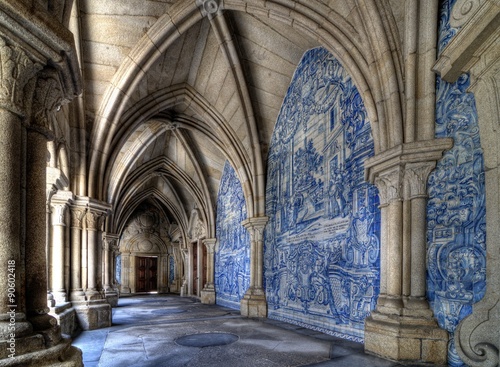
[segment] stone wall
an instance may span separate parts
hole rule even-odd
[[[226,161],[221,178],[217,204],[216,234],[217,242],[215,253],[215,275],[216,303],[222,305],[236,309],[240,308],[240,301],[249,286],[250,278],[250,240],[249,233],[241,224],[243,220],[247,219],[247,212],[241,184],[230,164]]]
[[[268,172],[266,192],[266,210],[269,220],[265,233],[264,275],[269,317],[301,325],[339,336],[359,341],[363,339],[364,319],[374,307],[379,290],[380,214],[377,188],[365,181],[363,162],[373,155],[374,146],[366,111],[358,91],[340,63],[325,48],[315,48],[305,53],[295,72],[276,123],[268,158]]]

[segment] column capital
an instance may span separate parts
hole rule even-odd
[[[94,199],[89,197],[81,196],[76,196],[74,202],[77,207],[85,208],[86,212],[84,217],[87,230],[100,230],[102,225],[102,221],[106,218],[105,217],[111,213],[111,204]]]
[[[261,217],[254,217],[245,219],[241,224],[252,234],[253,231],[256,231],[262,235],[265,227],[269,219],[266,215]]]
[[[22,48],[9,42],[4,37],[0,36],[0,65],[1,69],[0,78],[0,106],[22,117],[26,117],[26,107],[25,88],[28,83],[43,66],[32,60]]]
[[[365,179],[378,187],[380,191],[381,201],[382,205],[386,204],[392,200],[403,198],[403,185],[405,179],[409,179],[414,175],[422,182],[426,182],[427,176],[434,167],[437,161],[442,158],[443,152],[453,146],[453,140],[449,137],[402,144],[387,150],[370,158],[365,161]],[[416,183],[411,188],[409,195],[414,196],[420,195],[422,191],[422,186]],[[411,171],[407,176],[406,171]]]
[[[88,209],[85,215],[85,220],[86,228],[89,230],[96,231],[100,230],[102,226],[102,222],[105,218],[105,214],[101,212],[92,211]]]
[[[52,225],[58,225],[65,226],[66,224],[65,218],[66,210],[72,202],[74,197],[72,192],[70,191],[57,190],[50,198],[50,207],[52,214]]]
[[[71,213],[71,227],[74,228],[82,229],[82,221],[86,213],[86,209],[78,206],[72,206],[70,207]]]
[[[67,103],[71,100],[65,98],[65,96],[62,83],[61,84],[60,76],[56,70],[51,68],[47,68],[39,73],[36,83],[32,105],[32,114],[29,129],[40,133],[45,136],[49,140],[55,140],[55,135],[53,121],[55,118],[54,113],[59,110],[62,105]]]
[[[117,246],[119,238],[119,235],[110,233],[103,233],[102,240],[103,238],[103,246],[105,250],[110,251],[114,251],[118,250],[118,246]]]
[[[402,166],[396,166],[389,170],[379,173],[375,179],[375,184],[379,190],[380,204],[383,206],[388,204],[393,201],[397,201],[402,200],[403,176],[403,170]]]
[[[216,238],[206,238],[202,240],[203,243],[206,247],[208,252],[210,253],[214,253],[215,247],[217,240]]]
[[[427,198],[427,180],[430,174],[437,164],[434,162],[422,162],[420,163],[411,163],[406,165],[404,175],[404,182],[405,186],[404,195],[405,200],[410,200],[416,198]]]

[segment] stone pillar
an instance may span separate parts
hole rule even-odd
[[[104,275],[104,285],[105,297],[108,302],[112,307],[116,307],[118,303],[118,295],[115,291],[112,286],[112,276],[114,272],[113,269],[114,258],[113,254],[119,236],[115,234],[106,233],[103,237],[103,243],[104,257],[103,261]]]
[[[87,287],[85,291],[86,297],[88,300],[97,299],[102,298],[97,290],[97,255],[98,229],[103,214],[89,210],[86,215],[87,247]]]
[[[49,310],[47,306],[47,288],[48,284],[47,273],[46,240],[46,189],[47,141],[54,138],[51,128],[51,114],[60,102],[60,92],[61,88],[56,72],[47,71],[38,78],[36,86],[35,96],[32,108],[34,112],[31,124],[27,132],[26,151],[26,234],[25,244],[26,285],[28,318],[33,325],[35,331],[42,333],[51,346],[58,344],[61,338],[56,319],[48,314]]]
[[[73,302],[82,329],[86,330],[90,330],[111,326],[111,307],[101,293],[97,282],[98,260],[97,250],[98,252],[100,230],[103,218],[110,206],[108,204],[100,202],[88,197],[77,197],[74,205],[78,208],[87,208],[83,217],[86,228],[82,231],[81,253],[82,287],[84,291],[84,300]],[[75,230],[74,234],[75,238],[79,230]]]
[[[214,283],[214,259],[216,240],[215,238],[210,238],[208,239],[204,239],[203,242],[207,249],[207,272],[206,276],[207,278],[207,282],[204,287],[201,294],[201,302],[207,304],[215,304],[216,300],[216,297]]]
[[[25,270],[23,253],[21,249],[23,240],[22,235],[23,219],[21,185],[24,170],[22,153],[23,145],[23,119],[26,115],[25,110],[24,89],[28,82],[35,74],[38,68],[21,49],[8,45],[4,39],[0,36],[0,65],[4,71],[0,77],[0,82],[3,87],[0,91],[0,158],[1,162],[0,181],[0,252],[0,287],[2,296],[0,298],[0,341],[1,345],[0,358],[8,358],[7,341],[10,337],[11,327],[15,327],[15,334],[16,338],[28,335],[32,332],[32,326],[26,320],[26,312],[24,278]]]
[[[85,300],[85,294],[82,287],[81,269],[82,259],[81,249],[82,229],[82,220],[85,214],[85,209],[77,206],[71,206],[71,248],[71,288],[70,299],[73,301],[81,301]]]
[[[365,350],[370,353],[394,360],[418,363],[446,364],[448,333],[439,327],[425,297],[426,273],[426,193],[427,177],[444,151],[452,146],[451,139],[436,139],[431,141],[423,141],[404,144],[367,160],[365,166],[367,178],[379,188],[381,216],[381,289],[376,308],[365,321]]]
[[[435,162],[414,163],[406,165],[405,180],[405,201],[409,202],[410,206],[411,229],[410,254],[404,254],[410,258],[410,268],[408,272],[410,276],[410,292],[405,304],[407,309],[412,310],[409,314],[416,316],[420,316],[432,318],[432,312],[429,307],[429,304],[426,298],[426,265],[427,243],[426,223],[427,203],[427,180],[431,172],[435,167]]]
[[[189,272],[188,274],[189,268],[189,249],[184,247],[181,247],[181,252],[183,263],[183,267],[182,282],[180,295],[185,296],[189,295],[188,282],[189,284]]]
[[[194,277],[193,270],[194,259],[193,250],[193,243],[188,243],[187,254],[187,258],[185,271],[185,275],[187,279],[187,294],[192,296],[193,294]]]
[[[269,217],[254,217],[243,221],[242,224],[250,233],[250,285],[243,298],[241,301],[240,308],[242,316],[249,317],[267,317],[267,304],[263,287],[263,233]]]
[[[69,202],[72,198],[72,193],[68,191],[61,191],[52,197],[51,202],[51,221],[52,233],[50,247],[50,288],[51,290],[57,305],[63,304],[67,302],[67,295],[65,287],[65,271],[64,267],[65,261],[66,218],[66,215]]]
[[[47,314],[47,278],[46,237],[47,231],[46,192],[47,140],[53,138],[51,124],[54,109],[65,99],[71,99],[78,93],[80,81],[72,34],[42,8],[34,9],[23,2],[5,2],[0,20],[0,157],[2,169],[0,173],[1,190],[4,190],[0,204],[0,261],[3,268],[0,272],[1,287],[5,287],[0,305],[0,320],[15,320],[15,342],[7,344],[9,333],[0,335],[0,358],[3,366],[61,366],[82,366],[81,351],[71,347],[67,339],[62,340],[54,319]],[[49,63],[53,67],[46,73],[34,75]],[[9,274],[15,274],[15,286],[8,287]],[[16,344],[14,350],[9,357],[6,345]],[[11,300],[15,300],[17,306],[15,311],[9,305]],[[2,326],[10,325],[0,321],[0,331],[6,331]],[[15,271],[8,273],[8,265],[15,266]],[[24,27],[18,26],[21,18]],[[26,323],[26,316],[32,324]],[[6,301],[7,295],[13,296]]]
[[[127,294],[131,293],[131,290],[129,282],[130,282],[130,254],[128,253],[122,253],[121,261],[122,263],[121,270],[122,268],[121,281],[121,293],[127,293]]]

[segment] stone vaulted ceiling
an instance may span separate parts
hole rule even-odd
[[[254,186],[262,186],[255,177],[256,172],[264,172],[268,148],[278,113],[297,64],[305,51],[322,44],[320,39],[294,25],[292,19],[281,19],[272,12],[250,11],[249,5],[224,6],[231,2],[206,1],[208,7],[212,3],[223,3],[224,11],[208,16],[194,5],[196,0],[120,0],[75,0],[70,26],[79,50],[84,81],[84,94],[82,98],[89,139],[89,194],[113,205],[112,227],[116,232],[143,200],[153,200],[165,209],[171,220],[187,229],[190,214],[194,207],[200,208],[202,218],[208,225],[208,236],[214,236],[214,209],[224,162],[228,159],[238,172],[248,202],[255,193]],[[362,28],[362,20],[354,8],[354,1],[324,1],[316,5],[330,19],[338,19],[341,31],[349,34],[352,44],[359,46],[366,41],[356,30]],[[250,206],[249,216],[264,211]],[[370,56],[363,56],[368,66]]]

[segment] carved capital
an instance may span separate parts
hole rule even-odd
[[[387,205],[393,201],[398,201],[402,200],[403,175],[403,171],[401,167],[397,167],[390,171],[384,172],[378,175],[375,179],[375,184],[379,190],[379,194],[380,200],[381,205]]]
[[[266,216],[261,217],[257,217],[249,218],[243,221],[242,224],[247,230],[249,233],[252,241],[263,241],[263,234],[264,230],[269,218]]]
[[[223,9],[223,1],[221,0],[196,0],[196,3],[200,10],[203,16],[214,16],[218,12]]]
[[[203,243],[206,247],[209,254],[213,254],[215,249],[216,241],[218,241],[214,238],[207,238],[209,239],[205,239],[202,241]]]
[[[109,233],[105,233],[104,235],[103,233],[103,246],[106,251],[117,251],[118,249],[118,235]]]
[[[427,180],[429,175],[436,165],[433,161],[428,163],[412,164],[408,164],[405,168],[404,180],[405,182],[405,200],[409,200],[420,197],[427,197]]]
[[[84,208],[76,207],[71,207],[71,227],[82,229],[82,221],[85,215],[86,210]]]
[[[33,78],[42,67],[40,64],[33,62],[21,48],[8,45],[4,38],[0,37],[0,106],[13,112],[22,117],[26,116],[24,90],[30,79]]]
[[[37,131],[46,136],[47,140],[54,140],[55,136],[53,130],[53,126],[52,119],[54,119],[54,113],[64,104],[68,102],[64,97],[63,87],[61,84],[58,73],[54,70],[46,70],[37,80],[32,108],[32,117],[30,129]]]
[[[97,231],[101,229],[102,222],[105,216],[101,213],[98,212],[88,211],[85,216],[86,223],[86,227],[88,230]]]
[[[52,213],[52,225],[66,226],[65,217],[67,206],[68,205],[61,203],[58,204],[53,204],[51,205]]]

